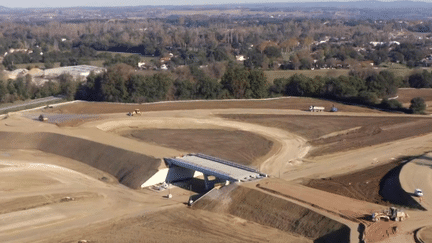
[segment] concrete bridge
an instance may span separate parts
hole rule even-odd
[[[227,183],[236,182],[244,182],[259,179],[268,176],[265,174],[261,173],[255,169],[229,161],[214,157],[197,153],[199,154],[189,154],[184,156],[172,158],[163,158],[169,167],[169,170],[166,178],[166,182],[174,182],[193,178],[196,172],[200,172],[204,175],[205,185],[206,189],[210,189],[214,183],[223,182]],[[210,182],[208,176],[213,176],[217,179]]]

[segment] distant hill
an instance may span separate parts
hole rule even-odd
[[[338,1],[330,2],[293,2],[281,3],[249,4],[239,4],[239,6],[246,7],[255,8],[259,7],[276,8],[336,8],[341,8],[348,9],[352,8],[361,9],[387,9],[410,8],[432,8],[432,3],[428,2],[414,1],[397,1],[387,2],[372,0],[366,1],[354,1],[336,2]]]
[[[0,6],[0,12],[5,12],[11,10],[9,8],[2,6]]]

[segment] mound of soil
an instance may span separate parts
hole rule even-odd
[[[142,242],[159,242],[163,243],[182,242],[205,242],[216,243],[228,242],[233,243],[256,242],[277,242],[284,243],[288,242],[305,243],[312,243],[313,241],[300,236],[295,236],[286,232],[271,228],[227,214],[220,214],[202,210],[193,210],[183,206],[152,212],[146,212],[145,214],[136,216],[103,224],[95,224],[71,231],[62,236],[54,235],[51,239],[47,239],[46,242],[66,242],[75,243],[86,238],[90,242],[119,243]]]
[[[382,179],[393,169],[399,166],[400,162],[393,162],[353,173],[335,177],[317,179],[313,179],[306,183],[305,184],[306,186],[336,194],[373,203],[388,206],[392,204],[383,198],[380,194],[380,184]]]
[[[385,175],[381,181],[381,189],[380,193],[385,199],[394,204],[404,206],[421,210],[427,210],[423,206],[413,199],[411,195],[409,194],[402,188],[400,180],[400,172],[403,166],[404,165],[400,165],[391,170]]]
[[[139,140],[183,151],[187,151],[191,153],[202,153],[232,161],[246,165],[251,165],[258,158],[267,154],[273,146],[273,142],[262,137],[249,132],[235,130],[231,131],[214,129],[146,129],[144,130],[128,130],[119,132],[122,136]]]
[[[345,225],[333,220],[313,211],[278,197],[270,195],[255,189],[233,185],[221,188],[220,190],[214,190],[196,202],[192,208],[202,209],[214,212],[223,213],[228,213],[235,216],[277,229],[306,237],[317,242],[350,242],[350,229]]]
[[[387,206],[396,205],[420,209],[425,210],[421,206],[406,193],[402,188],[399,181],[399,173],[402,166],[402,159],[398,161],[377,166],[360,171],[335,177],[316,179],[312,179],[305,183],[306,186],[336,194],[360,200]]]
[[[3,149],[36,149],[45,152],[54,154],[76,160],[108,173],[116,177],[120,183],[132,188],[138,188],[148,179],[158,171],[158,168],[161,164],[161,160],[159,159],[107,145],[79,138],[51,133],[24,133],[0,132],[0,147]]]

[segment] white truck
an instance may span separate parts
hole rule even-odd
[[[314,112],[321,112],[325,110],[325,107],[315,106],[310,106],[309,109],[309,111]]]

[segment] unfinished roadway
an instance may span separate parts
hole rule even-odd
[[[147,170],[155,171],[163,167],[160,158],[176,156],[187,152],[143,142],[136,141],[118,136],[115,132],[125,129],[159,129],[163,128],[176,129],[232,129],[251,132],[272,140],[274,145],[271,151],[254,164],[264,172],[288,180],[294,180],[312,176],[318,177],[344,173],[388,161],[391,157],[419,152],[432,147],[432,135],[428,135],[406,139],[368,148],[325,156],[304,163],[302,159],[310,149],[306,139],[280,129],[242,122],[228,120],[215,116],[219,114],[235,113],[254,114],[284,114],[290,111],[284,110],[232,109],[229,110],[205,110],[146,112],[144,116],[131,118],[121,114],[102,115],[102,120],[83,123],[76,127],[61,127],[24,118],[20,114],[12,115],[8,118],[0,121],[2,149],[10,150],[13,157],[3,157],[0,173],[11,177],[24,171],[34,173],[39,169],[50,171],[48,178],[59,182],[46,188],[49,194],[89,192],[95,199],[87,203],[83,201],[59,203],[28,211],[28,216],[24,220],[26,227],[21,227],[17,224],[6,224],[6,219],[17,223],[20,219],[19,214],[12,212],[3,215],[5,220],[0,223],[0,238],[18,242],[35,241],[34,237],[35,227],[39,229],[38,237],[42,239],[54,228],[62,232],[87,225],[110,220],[145,211],[159,209],[164,205],[179,206],[180,202],[155,199],[153,194],[146,194],[125,188],[118,184],[107,184],[94,177],[70,171],[61,167],[46,167],[35,164],[31,155],[14,161],[13,154],[23,149],[27,151],[39,151],[86,163],[102,170],[116,177],[119,181],[136,188],[146,176],[136,179],[137,175],[132,173],[129,179],[120,168],[104,167],[100,164],[92,164],[92,160],[85,157],[96,158],[99,154],[86,153],[80,154],[78,149],[70,149],[71,141],[80,148],[97,145],[99,153],[107,149],[118,149],[117,153],[131,162],[141,157],[153,162]],[[353,234],[351,239],[359,239],[358,221],[339,217],[345,213],[337,210],[331,202],[335,198],[333,194],[319,192],[322,197],[312,197],[315,191],[293,184],[291,190],[286,192],[290,197],[286,199],[342,222],[348,226]],[[418,221],[410,220],[402,223],[397,237],[414,242],[414,238],[408,234],[417,228],[428,224],[430,215],[426,212],[414,212],[414,217],[418,217]],[[34,190],[30,192],[1,192],[11,200],[23,196],[37,196],[40,188]],[[351,213],[365,213],[376,206],[368,204],[359,210],[353,209]],[[41,213],[49,212],[45,222],[35,222]],[[351,201],[340,197],[340,203]],[[92,210],[99,203],[101,210]],[[108,215],[103,211],[118,212]],[[261,188],[257,188],[268,193],[273,193]],[[49,144],[42,140],[52,140]],[[49,160],[44,163],[57,163]],[[274,195],[281,198],[285,195]],[[301,191],[307,192],[305,197]]]

